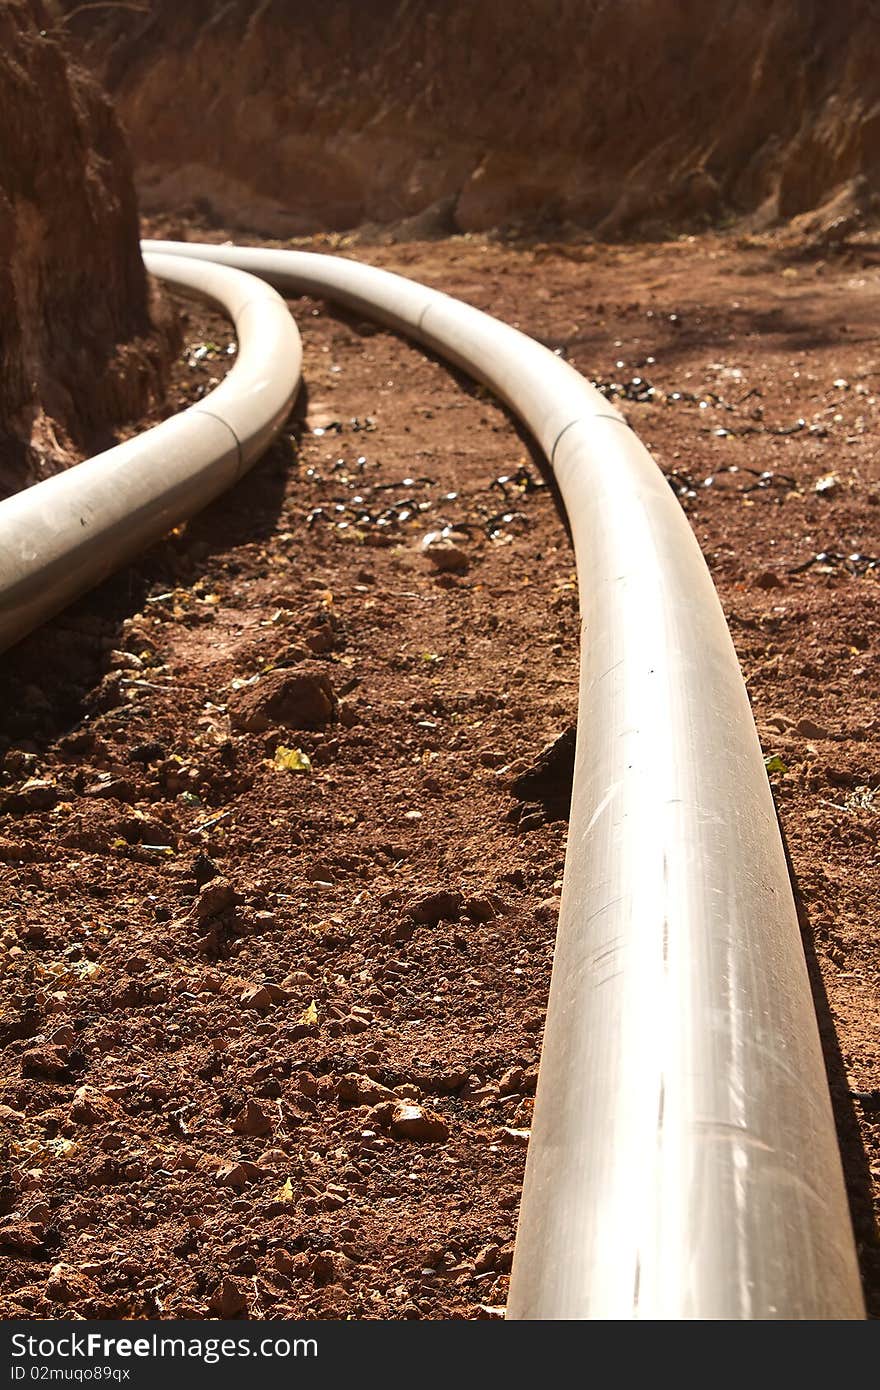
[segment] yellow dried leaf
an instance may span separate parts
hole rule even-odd
[[[84,960],[72,963],[71,968],[72,972],[84,979],[88,979],[93,978],[102,973],[102,968],[98,963],[88,960]]]
[[[318,1013],[314,999],[307,1008],[302,1012],[297,1021],[299,1023],[306,1026],[315,1026],[318,1022]]]
[[[292,1203],[294,1199],[294,1195],[290,1178],[288,1177],[280,1189],[275,1193],[274,1200],[284,1203]]]
[[[71,1156],[76,1151],[77,1147],[76,1143],[70,1140],[61,1137],[57,1137],[46,1141],[46,1148],[56,1156],[66,1158]]]
[[[305,752],[297,748],[290,748],[279,744],[274,757],[274,764],[277,768],[297,772],[310,772],[312,768],[311,760]]]

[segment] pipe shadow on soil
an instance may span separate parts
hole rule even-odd
[[[11,744],[38,753],[88,718],[100,694],[100,683],[110,670],[110,653],[121,645],[124,621],[142,610],[151,591],[193,585],[204,572],[207,558],[272,535],[282,510],[291,458],[290,438],[296,436],[307,406],[307,393],[303,385],[285,432],[240,482],[191,519],[179,534],[161,539],[129,565],[86,594],[0,657],[0,754]],[[232,557],[227,568],[233,574],[236,561]]]
[[[874,1217],[871,1173],[827,994],[815,948],[813,931],[808,912],[795,872],[784,828],[777,812],[777,819],[792,885],[830,1092],[848,1199],[869,1317],[880,1318],[880,1242]]]

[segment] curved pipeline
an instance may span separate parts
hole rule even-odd
[[[475,309],[397,276],[334,257],[230,247],[148,242],[146,248],[245,268],[285,291],[325,296],[410,336],[483,381],[522,418],[550,460],[571,520],[579,577],[583,625],[576,765],[560,922],[508,1308],[510,1318],[860,1318],[863,1304],[828,1090],[788,872],[749,702],[717,595],[692,530],[660,471],[620,415],[570,367],[529,339]]]
[[[267,447],[286,419],[300,382],[301,346],[298,331],[282,299],[261,280],[236,270],[158,254],[144,257],[149,270],[175,287],[213,302],[232,318],[238,340],[237,361],[220,386],[195,405],[130,440],[0,502],[0,652],[235,483]]]

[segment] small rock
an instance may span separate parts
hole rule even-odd
[[[87,788],[85,794],[88,798],[114,800],[130,804],[136,800],[136,792],[131,782],[123,778],[112,778],[105,781],[100,781]]]
[[[504,1127],[501,1133],[501,1138],[503,1143],[514,1146],[528,1146],[530,1135],[530,1130],[510,1127]]]
[[[336,1269],[333,1251],[324,1251],[310,1257],[304,1252],[307,1263],[307,1272],[311,1274],[316,1283],[322,1285],[329,1283],[335,1278]]]
[[[336,1087],[338,1099],[348,1102],[372,1106],[382,1102],[396,1099],[394,1093],[386,1087],[366,1076],[354,1073],[350,1073],[340,1078]]]
[[[84,1085],[76,1090],[70,1110],[70,1119],[76,1123],[92,1125],[112,1117],[116,1108],[112,1100],[92,1086]]]
[[[795,726],[795,731],[802,736],[806,738],[817,739],[828,739],[830,736],[829,731],[808,717],[805,717],[798,720]]]
[[[554,740],[545,746],[531,764],[514,775],[510,785],[511,792],[518,800],[529,804],[524,808],[524,815],[536,814],[538,807],[548,811],[555,817],[567,817],[572,793],[577,730],[576,725],[570,725]],[[536,803],[534,812],[530,803]],[[525,828],[521,819],[520,828]]]
[[[281,1249],[276,1249],[272,1254],[272,1262],[276,1271],[285,1275],[289,1275],[293,1273],[295,1267],[294,1258],[287,1250]]]
[[[248,1099],[243,1107],[233,1121],[232,1127],[235,1132],[242,1135],[261,1136],[268,1134],[272,1131],[272,1120],[263,1107],[254,1099]]]
[[[312,653],[319,655],[329,652],[337,645],[339,640],[338,635],[329,622],[325,622],[312,629],[305,637],[306,644]]]
[[[53,1302],[72,1303],[80,1300],[84,1297],[93,1297],[96,1291],[91,1281],[79,1271],[64,1263],[58,1263],[52,1269],[45,1287],[46,1294]]]
[[[535,909],[534,914],[536,920],[549,925],[557,920],[559,912],[561,900],[559,896],[555,895],[541,901]]]
[[[510,1119],[511,1127],[518,1128],[530,1129],[533,1121],[534,1101],[531,1097],[526,1097],[521,1100]]]
[[[215,972],[206,970],[188,982],[189,988],[193,993],[219,993],[222,987],[222,978]]]
[[[440,920],[458,921],[463,903],[463,896],[460,892],[443,890],[425,895],[409,906],[407,910],[409,917],[415,922],[426,925],[436,925]]]
[[[767,570],[761,572],[755,577],[755,585],[763,590],[769,590],[783,587],[783,581],[778,575],[771,571]]]
[[[296,971],[285,977],[282,983],[285,988],[296,988],[309,991],[313,990],[315,982],[314,977],[306,971]]]
[[[4,802],[4,809],[16,813],[38,812],[50,810],[58,803],[58,788],[51,782],[41,779],[30,779],[16,792],[7,797]]]
[[[268,987],[263,985],[252,985],[244,989],[240,996],[240,1002],[243,1008],[251,1009],[261,1012],[267,1011],[273,1003],[273,997]]]
[[[339,719],[344,728],[351,728],[356,726],[360,721],[360,716],[357,710],[350,701],[345,701],[339,703]]]
[[[826,778],[832,786],[851,788],[857,786],[860,779],[852,773],[844,769],[828,765],[824,769]]]
[[[28,1257],[36,1255],[43,1251],[45,1230],[44,1225],[37,1223],[20,1223],[0,1229],[0,1248],[10,1254]]]
[[[399,1102],[394,1108],[391,1118],[390,1126],[392,1134],[397,1138],[425,1142],[444,1142],[449,1136],[449,1126],[442,1116],[419,1105],[407,1102]]]
[[[248,1301],[243,1284],[225,1275],[212,1292],[209,1299],[208,1310],[223,1319],[231,1319],[248,1312]]]
[[[265,1177],[265,1172],[254,1163],[244,1160],[233,1160],[222,1163],[216,1174],[216,1181],[222,1185],[226,1185],[240,1190],[244,1188],[248,1183]]]
[[[838,491],[840,484],[840,479],[836,474],[832,473],[819,477],[814,484],[814,492],[818,495],[824,497],[829,497]]]
[[[257,1166],[268,1172],[274,1173],[283,1172],[290,1164],[289,1156],[282,1150],[278,1148],[270,1148],[262,1153],[256,1161]]]
[[[461,545],[467,543],[467,537],[460,533],[445,530],[441,532],[430,532],[422,540],[422,551],[440,573],[464,572],[469,567],[469,559]]]
[[[484,1273],[497,1268],[497,1263],[500,1252],[500,1248],[496,1245],[491,1244],[482,1248],[477,1255],[474,1261],[474,1272],[478,1274]]]
[[[235,901],[235,892],[230,882],[222,876],[210,880],[201,890],[192,910],[199,922],[206,922],[221,915],[232,907]]]
[[[194,858],[192,862],[191,870],[197,884],[200,889],[212,880],[220,876],[220,872],[215,863],[201,850]]]
[[[482,922],[493,920],[496,914],[494,906],[488,897],[478,895],[470,898],[465,904],[465,911],[472,920]]]
[[[371,1108],[366,1118],[368,1125],[374,1128],[386,1128],[390,1125],[396,1110],[397,1101],[382,1101]]]
[[[780,713],[773,713],[766,718],[766,724],[771,728],[779,732],[785,732],[794,727],[795,721]]]
[[[10,748],[0,762],[2,769],[13,777],[33,777],[37,771],[38,760],[36,755],[21,749]]]
[[[104,713],[116,708],[125,702],[125,696],[122,685],[122,673],[118,671],[109,671],[101,680],[87,698],[86,706],[89,713]]]
[[[149,741],[132,746],[128,753],[128,762],[142,763],[145,767],[152,762],[159,761],[167,757],[166,747],[157,741]]]
[[[517,1095],[522,1093],[525,1083],[525,1071],[520,1067],[516,1066],[507,1070],[498,1083],[497,1092],[499,1096]]]
[[[455,573],[463,573],[468,567],[469,562],[467,556],[460,548],[446,542],[432,546],[428,552],[429,557],[434,565],[442,574]]]
[[[337,701],[326,670],[316,663],[303,663],[292,669],[280,669],[263,676],[255,685],[246,687],[230,700],[229,708],[233,726],[244,731],[258,733],[277,725],[302,730],[323,728],[337,716]]]
[[[70,1055],[68,1049],[61,1046],[44,1045],[32,1048],[24,1053],[21,1060],[22,1074],[26,1076],[54,1079],[66,1076]]]

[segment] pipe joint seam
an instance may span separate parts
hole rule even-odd
[[[237,453],[238,460],[236,473],[239,478],[244,471],[245,463],[241,442],[231,424],[219,414],[204,407],[200,402],[191,408],[194,414],[207,416],[226,428],[233,440]]]
[[[595,411],[584,414],[579,414],[567,423],[558,433],[549,451],[548,460],[552,469],[557,449],[564,435],[573,427],[580,424],[589,424],[591,420],[601,419],[608,420],[622,425],[631,432],[632,428],[620,413],[611,412]]]

